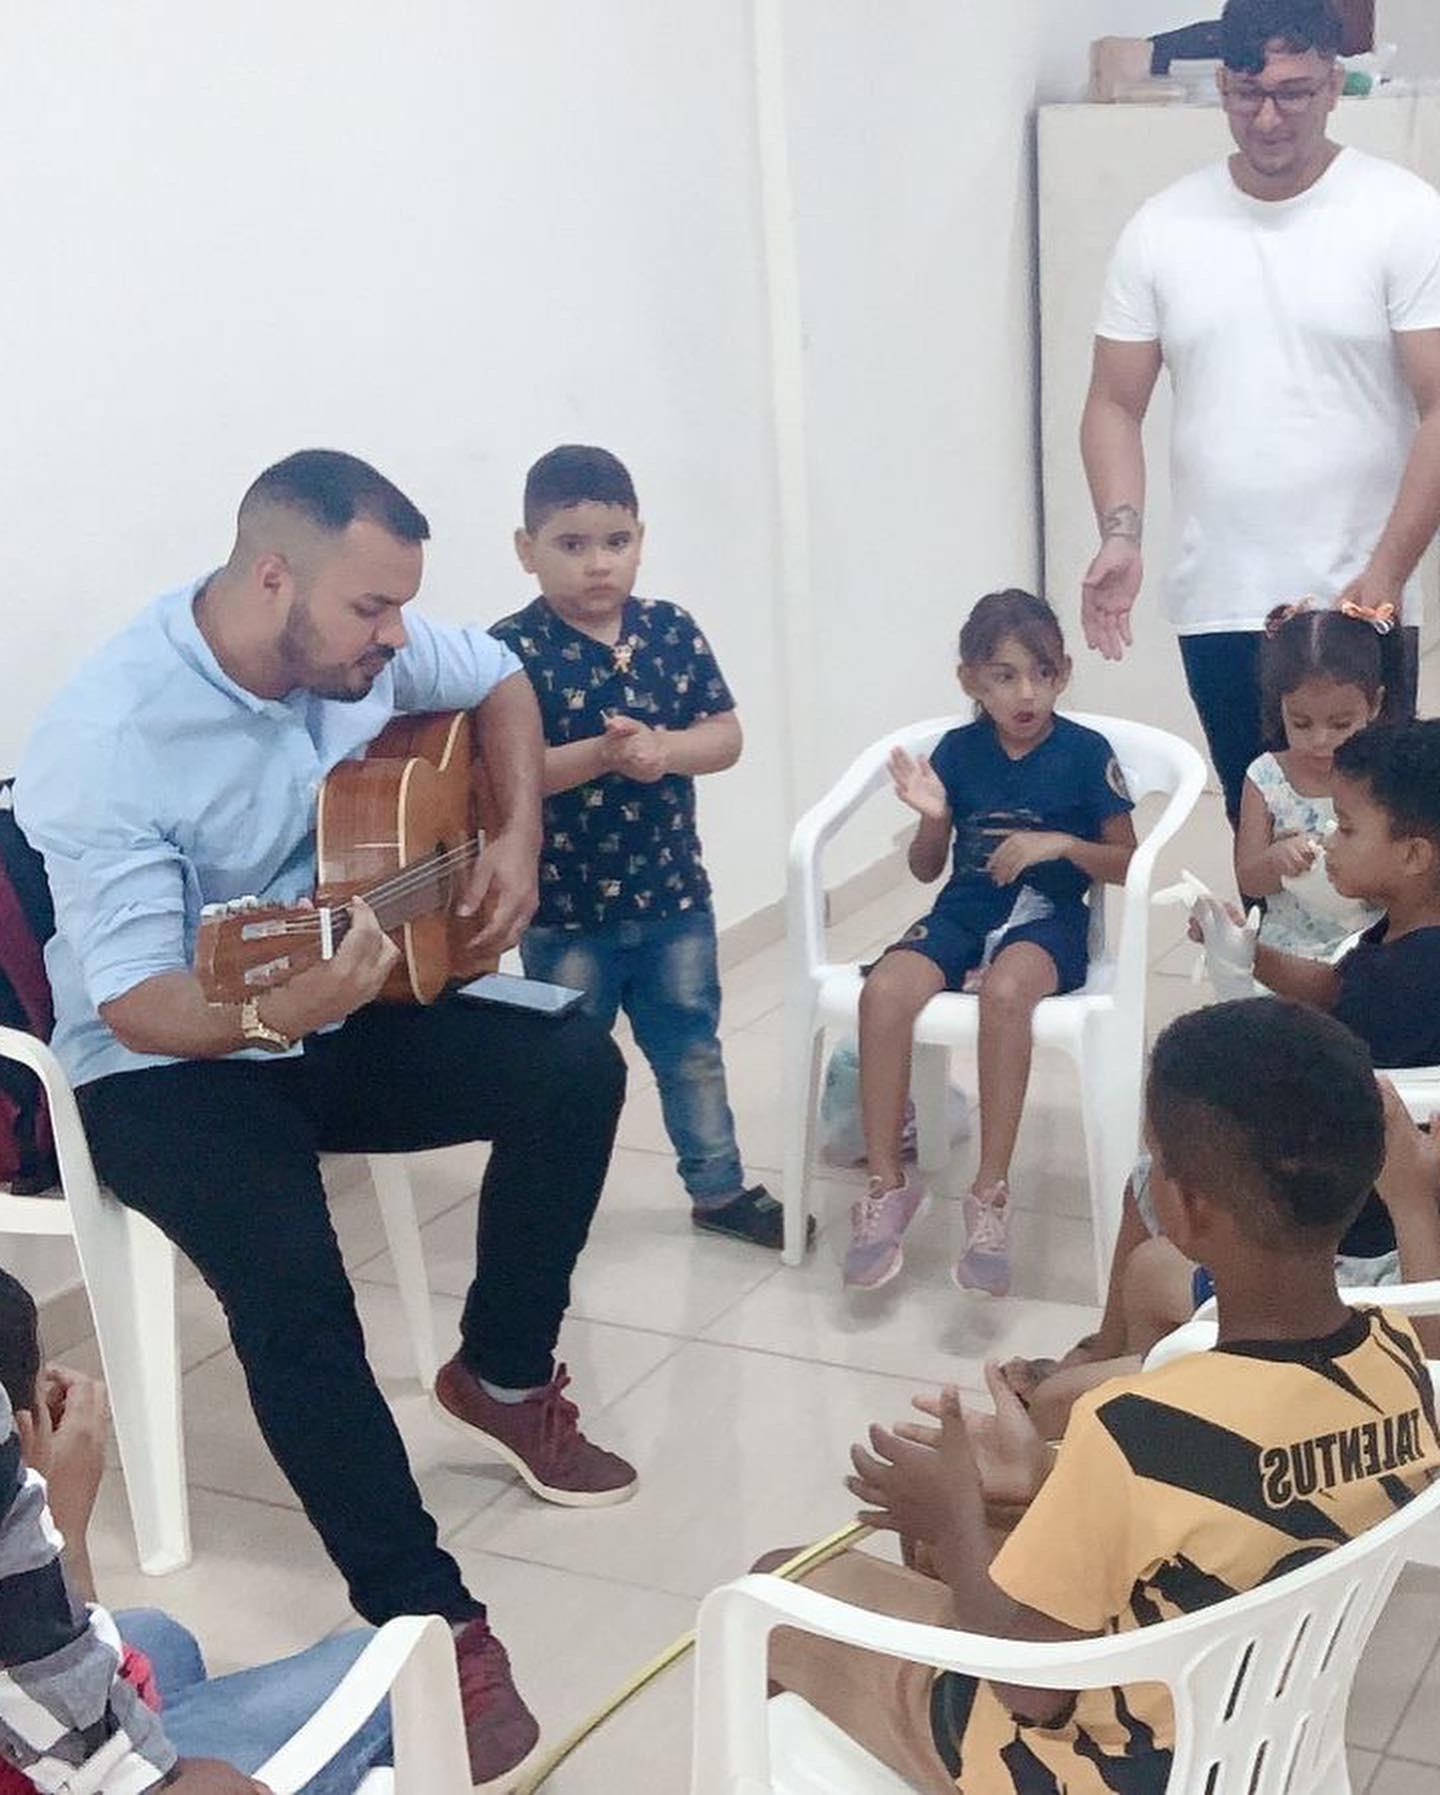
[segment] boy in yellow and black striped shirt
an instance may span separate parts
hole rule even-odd
[[[1002,1637],[1053,1641],[1123,1631],[1194,1610],[1272,1579],[1345,1542],[1405,1504],[1440,1471],[1433,1384],[1412,1328],[1379,1308],[1351,1311],[1338,1299],[1333,1249],[1376,1181],[1385,1150],[1382,1103],[1364,1046],[1329,1016],[1269,997],[1215,1007],[1181,1018],[1155,1045],[1147,1101],[1147,1133],[1155,1161],[1155,1194],[1167,1235],[1216,1276],[1218,1347],[1103,1386],[1079,1400],[1054,1461],[994,1367],[995,1418],[963,1417],[955,1393],[918,1403],[940,1424],[873,1430],[849,1481],[872,1521],[911,1542],[911,1570],[853,1552],[816,1575],[811,1585],[867,1607]],[[806,1697],[921,1790],[979,1795],[1161,1795],[1169,1776],[1174,1726],[1168,1694],[1159,1685],[1071,1694],[983,1684],[782,1631],[772,1647],[772,1678]],[[997,1554],[987,1522],[987,1500],[1029,1504]]]

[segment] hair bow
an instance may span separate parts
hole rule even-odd
[[[1296,617],[1306,613],[1312,608],[1312,600],[1306,598],[1293,603],[1279,605],[1270,612],[1265,623],[1265,632],[1268,637],[1273,637],[1286,625]]]
[[[1372,607],[1353,601],[1346,601],[1338,607],[1343,615],[1369,623],[1380,635],[1388,634],[1396,624],[1397,606],[1388,602]]]

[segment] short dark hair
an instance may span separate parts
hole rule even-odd
[[[1351,737],[1336,749],[1333,763],[1336,774],[1365,784],[1374,803],[1388,815],[1392,835],[1422,837],[1432,842],[1440,853],[1440,718],[1374,725]]]
[[[587,502],[620,506],[638,517],[638,503],[632,479],[625,465],[612,453],[600,447],[583,445],[560,445],[537,460],[527,472],[523,500],[523,519],[526,532],[533,535],[556,511]]]
[[[1222,57],[1227,70],[1256,74],[1264,70],[1269,46],[1279,42],[1288,53],[1298,54],[1313,50],[1328,60],[1339,56],[1344,39],[1344,25],[1331,0],[1228,0],[1223,12],[1221,29]]]
[[[1285,605],[1270,612],[1261,649],[1261,679],[1266,735],[1279,742],[1284,736],[1282,700],[1310,680],[1324,680],[1361,689],[1372,706],[1383,691],[1385,717],[1397,713],[1404,684],[1402,629],[1395,627],[1382,634],[1372,622],[1332,609]]]
[[[1058,670],[1065,657],[1064,635],[1054,609],[1042,598],[1021,589],[1013,588],[988,593],[978,601],[962,628],[959,639],[959,658],[963,665],[977,667],[990,661],[1004,638],[1014,636],[1041,664]]]
[[[339,450],[309,449],[292,454],[263,471],[250,486],[240,504],[242,519],[248,507],[266,503],[296,511],[322,530],[338,535],[359,517],[378,525],[403,542],[417,543],[427,541],[431,532],[426,517],[399,488],[365,461]]]
[[[1147,1092],[1150,1134],[1165,1174],[1181,1186],[1228,1208],[1244,1233],[1266,1248],[1340,1238],[1363,1206],[1383,1163],[1386,1140],[1383,1104],[1368,1050],[1358,1037],[1325,1012],[1280,998],[1266,997],[1217,1004],[1182,1016],[1163,1031],[1152,1051]]]
[[[31,1294],[12,1274],[0,1269],[0,1379],[14,1411],[34,1409],[37,1398],[40,1357],[37,1308]]]

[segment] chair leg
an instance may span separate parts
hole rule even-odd
[[[784,1239],[783,1262],[793,1267],[804,1259],[810,1211],[809,1195],[814,1155],[824,1037],[824,1028],[818,1025],[808,993],[787,999],[784,1027],[783,1090],[785,1140],[783,1174]]]
[[[191,1556],[181,1405],[181,1377],[176,1314],[176,1257],[173,1245],[155,1225],[106,1196],[77,1204],[72,1195],[71,1207],[77,1245],[92,1310],[141,1567],[147,1575],[163,1575],[185,1567]]]
[[[1101,1040],[1092,1034],[1086,1038],[1083,1053],[1077,1058],[1089,1180],[1098,1303],[1106,1300],[1111,1265],[1120,1225],[1125,1184],[1133,1168],[1140,1136],[1143,1071],[1141,1060],[1112,1038]]]
[[[925,1174],[936,1194],[951,1195],[950,1182],[951,1148],[948,1111],[949,1048],[942,1044],[917,1042],[913,1050],[911,1092],[916,1114],[917,1166]]]
[[[368,1164],[387,1239],[399,1295],[411,1339],[418,1379],[425,1390],[432,1389],[439,1366],[431,1299],[410,1175],[403,1157],[393,1154],[368,1157]]]

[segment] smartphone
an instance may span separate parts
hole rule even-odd
[[[584,1002],[585,992],[568,987],[501,973],[489,973],[457,989],[457,996],[471,1001],[501,1005],[547,1016],[562,1017]]]

